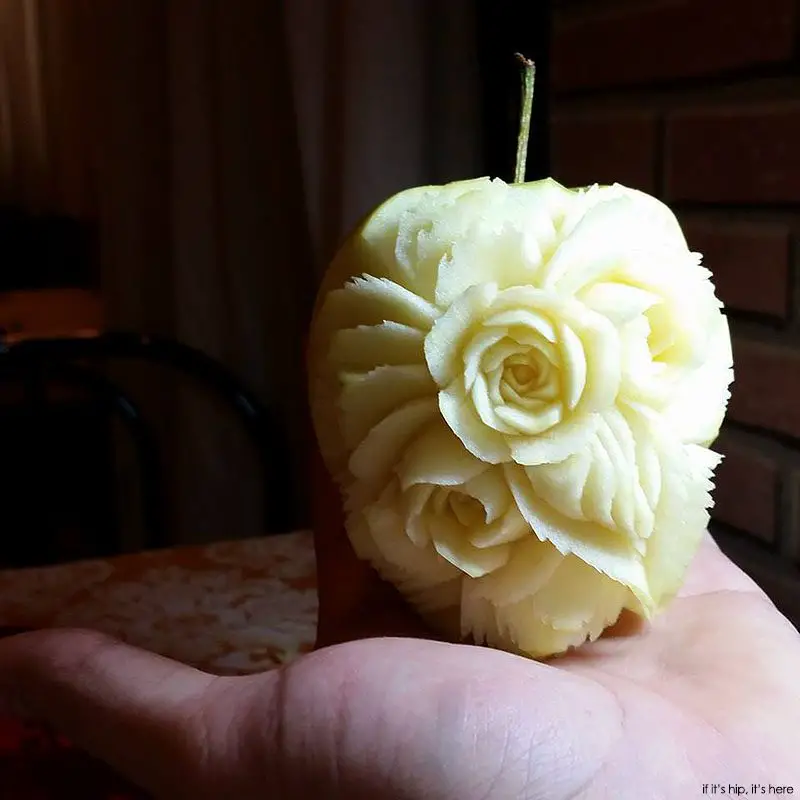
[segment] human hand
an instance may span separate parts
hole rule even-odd
[[[680,597],[648,627],[626,617],[603,638],[547,665],[489,649],[426,640],[426,631],[392,591],[352,555],[342,530],[336,495],[323,480],[316,522],[320,593],[320,649],[281,670],[243,678],[214,677],[92,633],[76,631],[40,631],[0,641],[0,696],[54,727],[161,798],[317,798],[543,798],[669,798],[702,796],[704,783],[777,784],[800,789],[794,730],[800,714],[800,637],[760,590],[707,539],[697,556]]]

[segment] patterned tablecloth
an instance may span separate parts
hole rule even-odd
[[[106,632],[133,644],[218,674],[248,674],[277,666],[313,648],[317,614],[316,571],[312,536],[308,531],[197,547],[186,547],[36,569],[0,571],[0,626],[38,627],[86,627]]]

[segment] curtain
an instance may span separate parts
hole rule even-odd
[[[316,265],[322,267],[343,234],[379,201],[409,186],[476,176],[480,163],[480,122],[473,3],[454,0],[287,0],[286,20],[304,171],[304,184]]]
[[[457,0],[47,0],[0,0],[0,159],[3,200],[70,213],[89,221],[96,230],[105,310],[112,327],[165,334],[195,346],[229,366],[270,405],[288,445],[284,456],[294,492],[285,499],[297,527],[309,520],[305,472],[309,446],[302,354],[306,328],[317,280],[341,237],[369,208],[392,193],[413,185],[477,175],[480,151],[473,4]],[[261,533],[259,466],[238,426],[191,387],[138,377],[161,415],[169,446],[170,501],[175,542],[203,541]]]

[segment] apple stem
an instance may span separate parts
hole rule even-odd
[[[525,180],[526,164],[533,103],[535,76],[536,71],[534,62],[517,52],[516,57],[523,67],[522,90],[522,99],[516,159],[514,182],[522,184]]]

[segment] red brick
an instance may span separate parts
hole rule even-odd
[[[634,85],[672,79],[715,74],[759,64],[787,61],[792,57],[796,0],[680,0],[669,2],[650,1],[612,12],[598,13],[592,10],[583,15],[565,17],[555,25],[553,48],[553,87],[558,92],[595,88]]]
[[[652,193],[655,185],[656,119],[654,115],[638,113],[634,114],[602,114],[554,115],[551,125],[552,175],[567,186],[577,186],[617,182]]]
[[[735,377],[729,409],[730,418],[739,422],[795,437],[800,438],[800,352],[784,346],[770,345],[735,339],[733,349]]]
[[[715,503],[712,513],[713,518],[754,535],[766,541],[774,541],[776,522],[778,483],[778,467],[773,461],[755,449],[730,441],[727,437],[720,440],[713,448],[725,456],[716,473]]]
[[[789,308],[790,232],[785,226],[771,224],[716,222],[694,218],[682,218],[682,226],[690,247],[703,254],[703,263],[712,273],[718,296],[730,308],[765,314],[785,319]]]
[[[668,119],[666,142],[666,190],[670,200],[749,204],[800,203],[800,102],[786,104],[697,110],[676,113]]]

